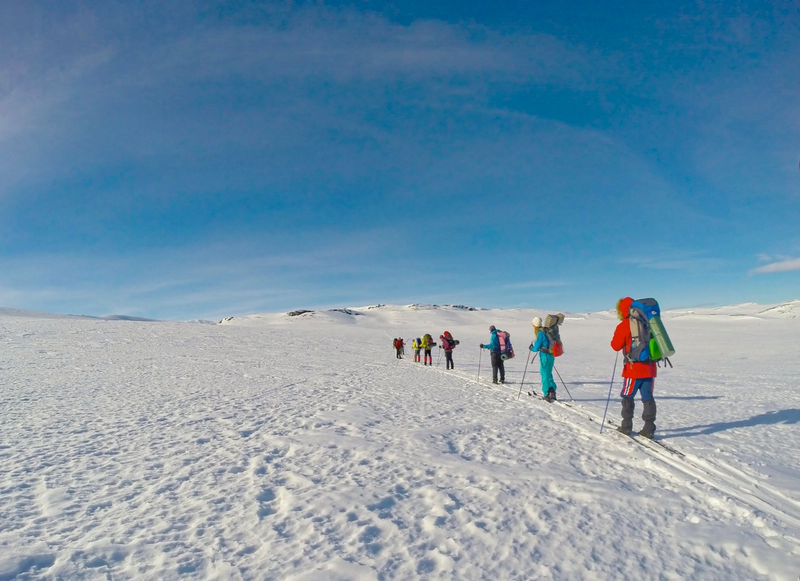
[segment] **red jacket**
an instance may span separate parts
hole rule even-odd
[[[630,307],[634,299],[628,297],[620,301],[619,310],[624,318],[617,326],[610,344],[615,351],[623,350],[623,354],[628,354],[631,348],[632,340],[629,317]],[[622,373],[622,377],[632,379],[636,379],[656,377],[657,373],[657,365],[653,362],[627,362],[626,360]]]

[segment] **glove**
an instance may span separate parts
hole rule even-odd
[[[480,344],[480,348],[483,349],[484,348],[484,344]]]

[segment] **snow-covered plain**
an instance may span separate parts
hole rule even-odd
[[[572,408],[528,397],[525,391],[538,388],[538,365],[529,366],[521,399],[517,398],[532,332],[529,321],[543,311],[412,306],[237,317],[218,324],[105,320],[0,310],[0,579],[331,579],[796,580],[800,572],[800,302],[673,311],[664,318],[679,353],[657,380],[658,436],[685,456],[631,441],[609,429],[598,433],[616,355],[607,346],[616,323],[613,313],[569,314],[562,330],[566,351],[556,367],[576,402]],[[405,360],[395,360],[390,339],[440,334],[446,329],[459,340],[453,373],[412,363],[410,345]],[[476,383],[481,342],[487,342],[489,323],[511,332],[518,356],[507,364],[507,386]],[[619,413],[617,380],[609,415],[615,422]],[[491,372],[484,354],[480,372],[484,380]],[[558,397],[569,399],[562,384]]]

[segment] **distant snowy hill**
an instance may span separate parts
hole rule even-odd
[[[689,316],[700,317],[747,317],[767,319],[772,318],[778,318],[789,319],[800,318],[800,298],[788,302],[772,305],[763,305],[755,303],[750,303],[712,308],[678,309],[667,311],[670,317],[685,317]]]
[[[540,309],[488,309],[457,305],[434,305],[430,304],[392,305],[381,304],[363,307],[352,307],[317,310],[297,310],[284,313],[266,313],[225,318],[218,323],[246,326],[268,324],[356,324],[371,327],[389,327],[402,326],[412,322],[434,321],[458,326],[493,321],[503,324],[517,324],[522,320],[530,321],[535,316],[540,316],[547,312]],[[771,318],[800,318],[800,299],[774,305],[763,305],[752,303],[728,306],[664,310],[663,319],[693,317],[746,317],[766,319]],[[565,313],[568,320],[602,319],[617,319],[613,309],[594,313]]]
[[[0,317],[12,317],[33,318],[62,319],[81,318],[80,316],[59,314],[27,310],[8,308],[0,307]]]
[[[32,318],[60,319],[64,318],[71,319],[92,319],[122,321],[151,322],[157,321],[154,319],[145,318],[126,315],[113,315],[96,316],[88,315],[58,314],[35,311],[6,308],[0,307],[0,316]]]
[[[106,320],[128,321],[147,322],[155,322],[158,320],[147,318],[124,315],[114,315],[92,316],[82,315],[85,317]]]

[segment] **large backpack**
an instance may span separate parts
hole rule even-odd
[[[505,331],[499,331],[499,329],[496,333],[500,344],[500,351],[501,359],[504,360],[510,359],[514,357],[514,351],[510,339],[510,334]]]
[[[422,339],[422,343],[421,344],[423,349],[427,350],[431,348],[432,344],[432,338],[430,334],[425,334]]]
[[[556,315],[547,315],[544,320],[542,329],[545,333],[549,342],[549,346],[546,351],[556,357],[561,356],[564,351],[562,342],[560,336],[559,326],[564,322],[564,315],[560,313]]]
[[[446,350],[453,350],[459,343],[459,341],[453,339],[452,334],[448,331],[444,331],[442,338],[442,347]]]
[[[659,362],[663,360],[672,367],[669,357],[675,354],[675,350],[660,318],[660,308],[657,301],[651,298],[646,298],[633,301],[630,308],[629,319],[632,341],[631,348],[625,359],[631,362]]]

